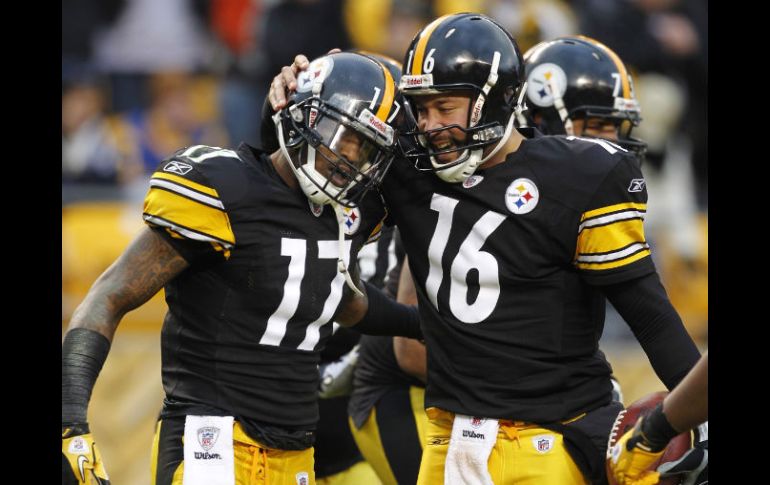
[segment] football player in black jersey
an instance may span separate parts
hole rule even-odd
[[[524,54],[525,82],[520,90],[519,102],[515,109],[517,128],[535,127],[545,135],[568,135],[604,139],[618,144],[636,154],[641,165],[647,146],[644,141],[631,137],[631,130],[641,122],[641,114],[634,90],[631,74],[617,54],[608,47],[592,38],[578,35],[561,37],[535,45]],[[619,382],[612,376],[614,399],[622,403],[622,392]]]
[[[526,81],[519,98],[525,100],[516,107],[518,127],[536,126],[543,134],[560,135],[572,135],[604,139],[618,144],[636,155],[641,165],[644,159],[647,147],[645,142],[631,136],[631,132],[642,120],[639,105],[634,91],[633,78],[621,59],[612,49],[590,37],[578,35],[562,37],[536,45],[524,54]],[[690,474],[696,483],[703,483],[708,473],[707,453],[702,452],[708,442],[707,432],[699,431],[697,442],[687,459],[676,465],[668,463],[660,466],[669,473],[684,474],[689,470],[694,470]],[[618,395],[614,399],[622,402],[620,384],[613,378],[613,386]],[[696,460],[695,455],[706,458]],[[696,424],[707,420],[703,417]]]
[[[607,297],[632,329],[666,388],[673,389],[700,356],[659,281],[642,228],[648,194],[636,157],[622,147],[606,140],[573,136],[541,136],[531,129],[515,130],[513,112],[524,75],[522,57],[511,35],[489,18],[478,14],[453,14],[436,19],[419,32],[406,52],[400,85],[417,128],[401,138],[405,160],[395,160],[380,188],[391,216],[400,231],[416,286],[428,358],[425,402],[429,420],[418,485],[475,480],[479,483],[583,484],[604,481],[604,452],[610,427],[620,407],[612,401],[611,368],[598,351]],[[274,79],[269,97],[274,109],[282,107],[294,73],[305,64],[301,58]]]
[[[271,155],[242,143],[236,150],[198,145],[182,149],[161,163],[151,178],[142,216],[148,225],[122,254],[98,279],[71,319],[62,347],[62,483],[110,483],[87,424],[87,408],[92,390],[122,316],[164,288],[168,306],[161,337],[163,383],[166,394],[153,445],[152,484],[231,485],[259,480],[272,483],[314,484],[312,443],[318,414],[318,354],[330,334],[332,320],[371,334],[420,336],[417,312],[397,305],[376,290],[356,280],[354,263],[361,246],[378,236],[385,212],[375,187],[391,163],[396,135],[391,123],[398,109],[396,86],[388,70],[368,57],[342,52],[317,59],[301,77],[290,107],[275,115],[277,137],[282,148]]]

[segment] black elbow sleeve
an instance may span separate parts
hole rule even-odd
[[[380,290],[365,281],[368,300],[368,310],[362,319],[353,328],[366,335],[391,336],[401,336],[418,339],[422,339],[423,337],[420,327],[419,313],[417,307],[404,305],[389,298]]]

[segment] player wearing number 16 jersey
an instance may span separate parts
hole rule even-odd
[[[513,128],[513,112],[524,75],[521,55],[511,35],[489,18],[479,14],[456,14],[438,18],[418,32],[405,54],[399,87],[408,103],[403,111],[413,118],[414,128],[401,138],[405,160],[395,160],[380,189],[401,235],[415,283],[427,350],[426,412],[429,418],[417,485],[448,483],[491,483],[553,485],[603,483],[605,444],[618,409],[611,406],[610,367],[598,351],[605,308],[602,296],[606,296],[632,329],[661,380],[671,390],[700,356],[660,283],[643,232],[647,195],[644,180],[636,160],[623,148],[608,141],[566,136],[543,136]],[[295,59],[295,64],[274,78],[269,99],[275,108],[283,105],[283,91],[303,62]]]
[[[318,413],[317,397],[319,353],[331,333],[332,319],[371,334],[419,336],[418,317],[406,307],[401,308],[357,282],[355,263],[360,247],[378,236],[385,211],[375,187],[392,160],[396,134],[389,122],[395,112],[396,87],[391,75],[377,62],[357,54],[342,53],[320,58],[302,80],[293,105],[275,116],[281,149],[269,154],[243,144],[236,150],[196,145],[180,150],[159,165],[152,177],[144,205],[144,220],[148,225],[118,260],[99,278],[73,316],[62,348],[62,483],[109,483],[85,421],[89,396],[121,317],[164,287],[169,308],[161,335],[163,385],[166,395],[153,446],[152,484],[231,485],[238,483],[314,483],[312,445]],[[379,308],[375,316],[390,313],[385,319],[370,318],[368,310]]]
[[[403,145],[409,164],[394,162],[381,190],[402,238],[416,286],[429,362],[425,400],[429,421],[418,484],[461,483],[471,477],[479,483],[542,484],[602,483],[603,447],[617,408],[611,405],[611,368],[597,349],[603,326],[606,295],[628,322],[666,386],[672,388],[697,361],[699,354],[660,285],[643,231],[647,197],[644,179],[633,155],[612,142],[568,136],[539,136],[534,131],[513,129],[513,109],[523,76],[522,59],[512,37],[490,19],[477,14],[458,14],[438,18],[416,34],[406,54],[400,85],[416,127]]]

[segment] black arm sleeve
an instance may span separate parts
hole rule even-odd
[[[383,336],[402,336],[417,339],[423,339],[417,307],[400,304],[389,298],[383,292],[367,282],[362,282],[366,287],[368,302],[368,310],[362,319],[352,327],[363,334]]]
[[[62,346],[62,426],[74,424],[84,424],[87,420],[87,408],[96,379],[106,359],[110,346],[110,341],[103,335],[93,330],[82,328],[75,328],[67,333]]]
[[[643,277],[620,283],[602,287],[608,299],[628,324],[647,355],[655,372],[668,389],[672,390],[685,376],[700,357],[700,353],[685,328],[680,317],[672,305],[660,281],[657,273],[652,273]]]

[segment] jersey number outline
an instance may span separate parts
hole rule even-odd
[[[486,319],[495,309],[501,292],[499,280],[498,261],[491,253],[481,250],[488,237],[498,228],[507,217],[494,211],[487,211],[475,224],[462,243],[451,264],[450,275],[449,307],[453,315],[460,321],[467,324],[476,324]],[[453,215],[459,200],[439,194],[433,193],[430,208],[439,213],[436,228],[430,242],[428,251],[429,273],[425,283],[426,294],[433,305],[438,311],[438,292],[442,284],[444,275],[442,261],[452,227]],[[468,289],[467,282],[467,274],[474,269],[479,273],[479,292],[474,302],[469,304],[467,300]]]

